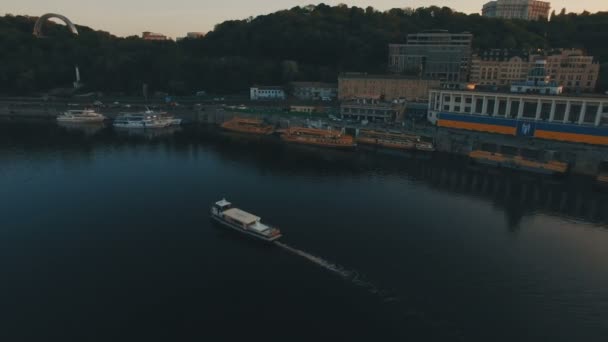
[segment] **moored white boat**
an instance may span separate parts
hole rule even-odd
[[[57,121],[66,123],[70,122],[71,123],[94,123],[103,122],[106,118],[105,116],[94,111],[95,110],[86,109],[84,110],[69,110],[57,116]]]
[[[143,129],[162,128],[167,127],[173,125],[170,121],[162,118],[158,115],[154,113],[150,112],[143,112],[141,113],[131,113],[123,114],[117,117],[114,121],[114,127],[121,128],[139,128]]]
[[[224,199],[217,202],[211,207],[211,219],[223,226],[257,239],[269,242],[279,239],[282,235],[279,229],[270,226],[261,222],[261,218],[237,208],[233,208],[231,203]]]

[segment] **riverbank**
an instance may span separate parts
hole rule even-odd
[[[174,107],[160,107],[190,124],[220,125],[224,122],[236,117],[262,118],[282,129],[292,126],[306,126],[331,127],[338,130],[345,129],[347,133],[357,136],[360,129],[374,129],[380,131],[388,131],[419,135],[434,143],[436,150],[444,153],[467,156],[473,151],[478,150],[487,145],[502,147],[517,151],[533,151],[542,156],[550,156],[568,164],[570,173],[589,176],[599,175],[608,159],[608,148],[605,147],[528,138],[441,128],[425,123],[362,124],[355,122],[332,120],[326,115],[319,114],[306,116],[299,113],[295,114],[279,110],[280,106],[275,110],[258,110],[252,104],[235,106],[231,105],[190,103]],[[0,122],[17,121],[31,122],[39,120],[44,121],[53,121],[58,114],[65,110],[84,107],[68,103],[49,103],[39,100],[34,101],[7,99],[0,101]],[[141,104],[117,105],[107,105],[100,111],[111,120],[124,111],[135,111],[144,109],[146,105]],[[155,104],[157,108],[163,105]]]

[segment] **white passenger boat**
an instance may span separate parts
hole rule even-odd
[[[114,121],[114,127],[121,128],[139,128],[143,129],[162,128],[167,127],[172,125],[170,121],[162,118],[155,113],[149,112],[144,112],[140,113],[131,113],[123,114],[117,117]]]
[[[182,119],[169,114],[167,112],[163,111],[156,111],[152,110],[147,107],[146,108],[146,112],[145,110],[144,114],[153,115],[158,117],[162,120],[168,121],[167,122],[169,126],[180,126],[182,122]]]
[[[233,208],[231,203],[224,199],[217,202],[211,207],[211,219],[223,226],[233,230],[267,242],[271,242],[277,240],[282,236],[280,230],[270,226],[261,222],[261,218],[237,208]]]
[[[84,110],[69,110],[57,116],[57,121],[65,123],[96,123],[103,122],[106,118],[105,116],[94,111],[95,110],[86,109]]]

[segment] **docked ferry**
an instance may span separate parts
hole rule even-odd
[[[418,138],[419,137],[399,133],[381,132],[370,130],[361,130],[357,138],[356,139],[357,143],[362,144],[372,145],[389,148],[397,149],[410,150],[415,148],[415,144]]]
[[[303,144],[316,146],[336,148],[345,148],[347,149],[356,147],[356,142],[352,136],[344,134],[340,131],[335,131],[313,128],[293,127],[285,130],[281,136],[281,139],[287,142]]]
[[[270,226],[261,222],[261,218],[237,208],[232,207],[232,204],[224,199],[215,203],[211,208],[211,219],[225,227],[233,230],[267,242],[271,242],[279,239],[282,235],[279,229]]]
[[[236,117],[232,119],[223,123],[221,127],[226,130],[231,131],[242,133],[246,133],[262,135],[269,135],[275,132],[275,128],[271,125],[265,124],[262,120],[258,119],[248,118],[242,118]]]
[[[57,116],[57,121],[64,123],[98,123],[103,122],[106,118],[105,116],[94,111],[95,110],[86,109],[84,110],[69,110]]]

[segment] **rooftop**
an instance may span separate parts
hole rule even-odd
[[[333,83],[317,82],[291,82],[291,84],[295,87],[306,87],[325,88],[337,88],[337,84]]]
[[[258,85],[254,85],[250,88],[264,89],[273,90],[283,90],[285,89],[281,86],[266,86]]]
[[[516,97],[524,97],[528,96],[541,97],[571,98],[590,99],[595,99],[604,101],[608,101],[608,95],[597,93],[573,93],[551,94],[529,93],[515,93],[508,90],[510,89],[500,88],[492,89],[487,87],[472,89],[449,89],[436,87],[431,90],[440,91],[450,92],[465,93],[475,93],[492,94],[505,96],[510,95]]]
[[[430,81],[434,81],[438,82],[440,81],[416,77],[418,76],[412,76],[392,74],[372,74],[362,73],[348,72],[339,74],[338,78],[351,78],[355,79],[359,78],[374,79],[394,79],[407,80]]]
[[[241,210],[237,208],[233,208],[223,212],[224,215],[232,219],[242,223],[248,225],[252,224],[260,220],[260,219],[261,218]]]

